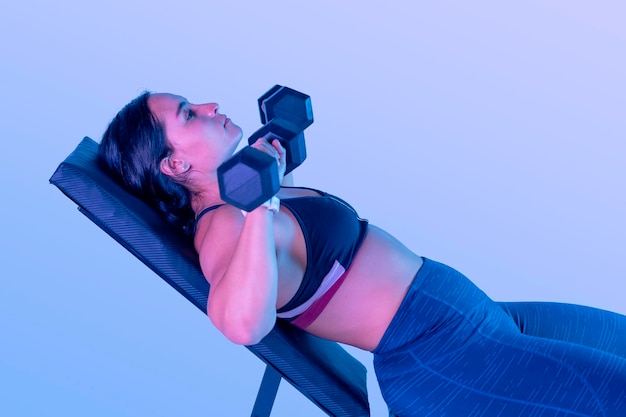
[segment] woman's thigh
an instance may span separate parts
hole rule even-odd
[[[391,409],[399,416],[518,416],[541,417],[585,416],[592,417],[626,417],[626,360],[618,356],[576,344],[524,335],[506,336],[495,334],[488,336],[477,333],[466,341],[463,347],[448,354],[426,358],[406,345],[404,351],[399,350],[374,362],[382,393]]]
[[[513,319],[523,334],[574,343],[602,350],[626,358],[626,316],[601,309],[571,304],[548,302],[499,302],[500,307]]]

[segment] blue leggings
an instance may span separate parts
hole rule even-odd
[[[459,272],[443,264],[426,259],[379,345],[374,351],[374,366],[383,397],[392,412],[399,417],[421,416],[446,417],[506,417],[513,416],[536,417],[626,417],[626,316],[587,307],[554,303],[495,303]]]

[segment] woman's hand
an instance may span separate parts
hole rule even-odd
[[[275,158],[277,161],[278,166],[279,184],[282,183],[286,168],[286,151],[283,147],[278,139],[275,139],[270,142],[266,139],[261,138],[257,140],[250,146],[267,154]]]

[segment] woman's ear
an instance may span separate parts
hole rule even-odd
[[[160,169],[163,174],[173,177],[177,176],[188,171],[191,166],[186,161],[169,156],[162,159],[160,163]]]

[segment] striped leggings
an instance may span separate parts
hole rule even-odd
[[[443,264],[426,259],[379,345],[374,351],[374,366],[383,397],[392,412],[399,417],[422,416],[449,417],[626,417],[626,316],[592,308],[560,303],[495,303],[459,272]]]

